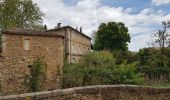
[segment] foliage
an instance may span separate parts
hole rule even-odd
[[[127,64],[135,62],[137,62],[137,54],[135,52],[127,51],[114,51],[113,54],[116,59],[116,62],[115,63],[119,65],[120,64],[124,62],[125,60],[127,63]]]
[[[106,84],[119,84],[123,83],[128,84],[141,84],[143,80],[142,76],[137,72],[136,68],[136,64],[127,64],[125,63],[121,65],[116,65],[115,63],[115,59],[111,53],[107,51],[95,51],[84,56],[84,57],[79,63],[70,65],[66,64],[65,64],[63,72],[63,87],[65,88],[79,86],[93,85]],[[127,80],[123,80],[126,76]]]
[[[25,81],[27,86],[29,87],[31,92],[34,92],[39,91],[40,88],[43,80],[45,79],[45,67],[46,67],[42,60],[42,58],[36,58],[36,60],[34,60],[32,64],[28,65],[28,66],[30,69],[30,74],[28,77],[27,75]]]
[[[128,44],[130,41],[130,36],[128,32],[128,28],[121,22],[115,23],[117,22],[109,22],[108,24],[104,23],[100,24],[100,25],[96,33],[94,34],[97,35],[93,37],[95,37],[94,42],[94,49],[97,50],[107,50],[111,51],[118,50],[122,50],[126,51],[128,48]]]
[[[4,29],[12,27],[26,28],[33,29],[38,27],[42,25],[42,19],[43,13],[42,13],[37,5],[38,4],[33,3],[32,0],[3,0],[1,4],[0,5],[0,28],[1,30]]]
[[[155,43],[157,43],[161,49],[161,57],[164,53],[164,49],[166,45],[165,44],[169,43],[169,40],[168,39],[170,35],[167,31],[168,28],[170,28],[170,23],[168,22],[163,21],[162,23],[163,29],[162,30],[158,30],[158,32],[154,33],[153,36],[155,39]]]
[[[139,63],[138,67],[139,71],[143,73],[147,76],[149,77],[149,79],[157,80],[161,78],[162,76],[166,76],[167,78],[170,76],[169,72],[170,74],[170,68],[169,64],[170,66],[169,60],[170,62],[170,57],[167,56],[169,55],[163,55],[162,57],[160,51],[153,48],[143,48],[145,49],[141,49],[138,54]],[[165,47],[165,51],[168,52],[168,48],[167,51]],[[159,59],[160,57],[161,59],[161,60]]]
[[[160,83],[155,83],[145,84],[153,87],[162,88],[170,88],[170,83],[168,82],[162,82]]]
[[[113,53],[111,53],[108,51],[103,51],[97,52],[99,51],[95,51],[93,52],[88,54],[84,56],[84,57],[80,63],[83,63],[83,65],[90,66],[104,66],[102,65],[106,66],[110,66],[114,65],[115,61],[115,59],[112,54]]]
[[[1,51],[1,45],[2,47],[1,40],[2,42],[1,35],[2,31],[8,28],[15,27],[20,28],[37,29],[42,29],[42,18],[44,15],[40,10],[36,3],[33,3],[32,0],[2,0],[0,3],[0,53]]]
[[[170,68],[170,47],[166,48],[165,48],[164,52],[164,56],[166,56],[168,61],[168,65]]]
[[[109,78],[112,72],[112,70],[110,69],[114,68],[114,62],[115,60],[110,52],[106,51],[102,51],[100,52],[96,52],[90,53],[84,56],[82,60],[79,63],[70,65],[66,64],[65,65],[63,71],[63,86],[64,88],[68,87],[83,86],[87,85],[102,84],[108,84],[109,82]]]
[[[2,35],[0,31],[0,55],[2,52]]]
[[[121,84],[119,83],[124,84],[143,84],[144,80],[144,79],[143,75],[138,73],[136,67],[137,63],[134,63],[128,64],[125,62],[124,61],[121,65],[117,65],[115,69],[114,76],[114,81],[113,79],[114,84]]]

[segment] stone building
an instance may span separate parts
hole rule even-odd
[[[62,66],[64,62],[64,60],[66,60],[70,63],[78,62],[81,56],[85,54],[91,50],[91,44],[90,42],[91,38],[85,35],[81,32],[69,26],[59,27],[59,26],[54,29],[43,31],[32,30],[13,28],[14,29],[9,29],[3,32],[2,41],[2,53],[0,56],[0,90],[5,94],[16,94],[21,93],[28,92],[28,88],[24,85],[23,86],[24,79],[26,75],[29,75],[29,70],[28,65],[34,61],[37,57],[43,57],[43,60],[46,64],[47,65],[45,73],[45,80],[41,89],[44,90],[51,90],[59,88],[61,88],[62,84]]]
[[[79,61],[81,56],[87,53],[91,50],[91,38],[82,33],[82,29],[80,27],[80,31],[77,30],[69,26],[61,27],[60,24],[60,22],[57,27],[53,29],[49,30],[47,30],[47,32],[51,32],[55,34],[64,35],[65,39],[64,37],[64,44],[65,48],[64,52],[64,56],[69,63],[74,63]]]

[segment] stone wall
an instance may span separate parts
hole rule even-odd
[[[69,45],[70,45],[69,49],[70,47],[70,51],[69,55],[70,57],[70,61],[71,63],[78,62],[80,60],[81,56],[86,54],[91,51],[91,39],[85,36],[84,35],[83,33],[70,29],[68,33],[71,33],[69,35],[70,40]]]
[[[41,89],[44,90],[49,90],[61,88],[61,74],[63,62],[64,58],[63,59],[64,53],[64,46],[63,41],[64,41],[63,37],[54,37],[42,36],[22,35],[5,34],[2,36],[5,36],[5,40],[3,42],[3,50],[2,54],[3,58],[1,56],[0,61],[0,73],[1,89],[4,94],[16,94],[28,92],[28,88],[24,86],[24,80],[26,75],[29,75],[29,70],[28,65],[32,63],[37,57],[43,57],[43,61],[45,62],[47,66],[45,75],[46,78]],[[31,42],[31,46],[30,50],[24,50],[23,47],[23,42],[24,38],[30,38]]]
[[[126,85],[98,85],[96,86],[90,86],[73,88],[57,90],[40,92],[23,94],[17,95],[6,96],[2,96],[1,95],[0,100],[170,100],[170,89],[162,88],[144,87],[140,86]]]
[[[62,35],[65,37],[65,57],[69,63],[79,62],[78,61],[80,60],[81,56],[86,54],[91,51],[91,38],[90,38],[81,32],[71,27],[67,26],[65,27],[57,28],[55,29],[47,30],[47,32],[51,32],[55,34]]]

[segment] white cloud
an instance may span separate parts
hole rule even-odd
[[[170,0],[152,0],[152,3],[157,6],[163,5],[166,4],[170,4]]]
[[[138,36],[131,39],[132,42],[129,44],[129,48],[131,48],[131,50],[136,51],[141,48],[147,47],[151,45],[148,45],[148,41],[149,43],[151,39],[151,35],[149,34],[144,34],[139,36]]]
[[[32,1],[36,2],[41,9],[45,14],[46,15],[44,19],[45,25],[46,23],[49,28],[52,28],[56,26],[58,22],[61,22],[63,26],[64,25],[69,25],[75,28],[75,27],[79,26],[77,27],[83,26],[83,32],[87,34],[85,35],[91,36],[92,31],[97,29],[100,23],[104,22],[115,21],[117,22],[120,21],[126,24],[126,25],[129,29],[131,36],[133,36],[131,42],[130,47],[129,45],[130,50],[138,50],[138,49],[146,46],[147,39],[146,39],[145,37],[149,36],[147,34],[153,33],[157,29],[152,28],[152,25],[161,23],[161,21],[170,19],[170,14],[164,15],[162,11],[154,11],[154,9],[147,8],[142,10],[142,11],[137,14],[131,14],[132,8],[129,8],[125,9],[121,7],[112,7],[100,4],[100,0],[82,0],[78,1],[78,3],[72,6],[67,6],[69,5],[64,4],[63,0],[34,0]],[[145,35],[139,36],[138,33],[144,33]],[[140,38],[144,38],[143,40]]]

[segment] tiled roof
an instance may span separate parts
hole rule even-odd
[[[51,37],[55,36],[53,37],[58,36],[64,37],[64,35],[55,34],[51,32],[36,30],[25,29],[17,28],[12,28],[10,29],[5,30],[4,29],[3,34],[8,34],[21,35],[28,35],[41,36],[53,36]]]
[[[52,31],[56,31],[64,28],[69,28],[77,32],[83,36],[90,39],[92,38],[79,31],[70,26],[63,26],[65,27],[56,28],[48,30],[46,31],[48,32]]]
[[[11,28],[4,31],[3,32],[4,34],[8,34],[23,35],[28,35],[43,36],[60,36],[64,37],[64,34],[55,34],[54,30],[55,31],[57,31],[61,29],[68,28],[69,28],[75,31],[85,37],[89,39],[92,39],[90,37],[79,31],[75,29],[70,26],[63,26],[65,27],[56,28],[48,30],[44,31],[46,30],[43,31],[37,30],[24,29],[18,28]]]

